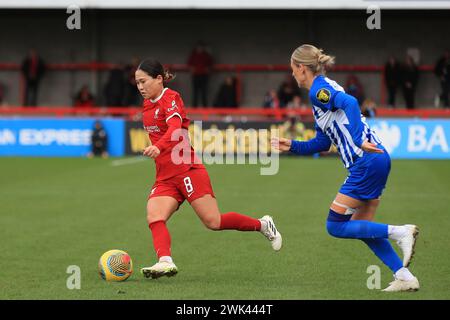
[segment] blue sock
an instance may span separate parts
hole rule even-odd
[[[350,220],[352,215],[347,215],[339,214],[330,209],[329,215],[327,221],[327,230],[329,234],[335,237],[341,238],[360,239],[377,239],[381,238],[386,239],[388,238],[388,224],[375,223],[370,221],[360,220]]]
[[[369,247],[380,260],[391,269],[393,273],[394,273],[403,267],[403,263],[398,256],[392,247],[388,239],[388,225],[362,220],[350,220],[352,215],[347,215],[339,214],[330,209],[330,212],[327,221],[327,229],[330,235],[341,238],[359,239],[366,243]]]
[[[382,262],[391,269],[392,272],[395,273],[403,267],[403,263],[390,244],[389,240],[385,239],[360,239],[366,243],[369,247]]]

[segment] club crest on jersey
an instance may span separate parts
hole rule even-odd
[[[174,99],[172,102],[172,107],[168,108],[167,111],[168,112],[172,111],[173,110],[178,108]]]
[[[325,104],[329,102],[330,100],[331,95],[330,91],[324,88],[321,89],[316,92],[316,97],[321,103]]]
[[[160,109],[158,108],[155,112],[154,118],[157,119],[158,117],[158,116]]]

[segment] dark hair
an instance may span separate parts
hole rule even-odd
[[[165,82],[169,81],[175,78],[175,75],[166,70],[159,61],[150,58],[142,61],[139,65],[137,69],[146,72],[150,77],[155,78],[159,75],[161,75],[163,79],[164,83]]]

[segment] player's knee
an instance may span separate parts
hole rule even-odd
[[[341,230],[340,225],[343,223],[338,222],[327,221],[326,226],[328,234],[334,237],[340,238],[341,237],[340,228]]]
[[[220,214],[217,218],[217,216],[210,217],[203,219],[203,222],[206,227],[211,230],[215,231],[220,230]]]
[[[340,214],[331,209],[330,209],[326,224],[327,231],[331,236],[339,238],[343,238],[344,236],[346,223],[351,217],[351,215],[348,215]]]
[[[166,220],[164,216],[157,210],[156,211],[152,211],[147,213],[147,223],[148,225],[157,221],[164,221]]]

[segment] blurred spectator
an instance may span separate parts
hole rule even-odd
[[[301,117],[298,113],[299,110],[306,109],[307,107],[302,101],[300,96],[296,95],[291,102],[288,103],[287,108],[287,113],[286,113],[288,120],[284,125],[286,131],[291,138],[292,139],[299,139],[303,134],[304,129],[304,125],[301,121],[300,123]]]
[[[92,147],[92,151],[88,153],[88,157],[91,158],[95,156],[100,156],[104,158],[108,158],[107,145],[107,134],[102,124],[99,120],[97,120],[94,125],[94,129],[91,138]]]
[[[216,107],[237,107],[236,88],[236,80],[234,77],[228,76],[225,80],[220,87],[216,97],[213,105]]]
[[[3,105],[4,95],[4,87],[2,83],[0,81],[0,105]]]
[[[418,69],[412,57],[407,55],[405,60],[405,64],[402,66],[401,73],[401,82],[403,90],[404,97],[406,104],[407,109],[413,109],[415,106],[415,93],[419,74],[418,73]]]
[[[350,74],[347,78],[345,92],[346,90],[346,93],[356,98],[359,104],[361,105],[365,98],[364,94],[364,90],[362,85],[359,80],[359,79],[356,75]]]
[[[40,57],[35,49],[31,49],[27,57],[23,60],[21,68],[22,74],[24,78],[25,83],[25,93],[24,106],[37,106],[38,89],[39,85],[45,71],[45,64],[41,57]]]
[[[361,105],[361,113],[364,117],[369,118],[374,118],[376,115],[376,104],[374,100],[370,98],[366,98]]]
[[[395,102],[397,87],[398,89],[401,74],[399,73],[401,72],[399,64],[395,57],[391,56],[385,66],[384,72],[385,82],[387,88],[388,94],[388,107],[395,107]]]
[[[104,92],[105,96],[106,106],[123,106],[125,90],[125,78],[124,71],[122,66],[118,66],[110,71],[108,80],[105,86]]]
[[[278,97],[280,105],[282,108],[287,106],[289,102],[293,100],[294,96],[301,96],[301,93],[297,83],[294,79],[291,74],[288,74],[285,81],[280,85],[278,92]]]
[[[300,116],[298,116],[293,114],[288,117],[288,120],[283,123],[282,127],[285,133],[285,137],[292,140],[303,140],[303,136],[305,128],[305,125],[299,120],[301,120]]]
[[[273,89],[266,93],[266,94],[264,97],[263,107],[271,109],[278,108],[280,107],[280,104],[278,96],[276,90]]]
[[[135,77],[135,73],[139,64],[139,60],[137,58],[133,58],[130,64],[126,65],[125,70],[126,79],[125,92],[125,100],[124,102],[125,106],[137,106],[141,104],[141,96],[137,88]]]
[[[80,90],[75,97],[74,102],[74,107],[91,107],[95,106],[95,102],[94,98],[89,89],[87,85],[84,85]]]
[[[191,53],[188,59],[188,65],[190,69],[192,75],[193,87],[193,97],[192,106],[195,107],[199,106],[199,100],[201,99],[200,105],[201,104],[204,106],[208,106],[207,96],[208,90],[208,85],[209,77],[213,64],[213,58],[208,52],[204,43],[198,42],[194,49]]]
[[[287,108],[292,109],[299,109],[304,108],[306,107],[302,100],[301,96],[297,95],[296,95],[292,98],[294,99],[287,104]]]
[[[441,88],[441,92],[440,99],[445,107],[450,107],[449,103],[450,83],[450,53],[447,49],[443,55],[437,62],[435,66],[434,72],[438,78],[440,82]]]

